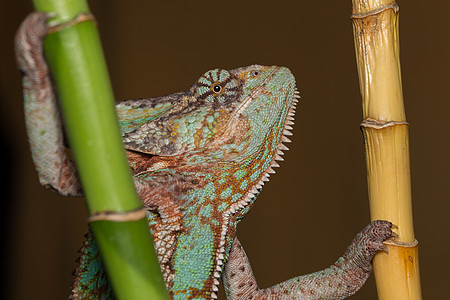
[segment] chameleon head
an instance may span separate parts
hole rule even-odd
[[[242,163],[261,152],[273,154],[281,147],[287,149],[281,143],[282,139],[289,141],[284,135],[290,135],[289,129],[292,129],[294,111],[298,95],[295,86],[295,79],[289,69],[275,66],[269,67],[257,65],[227,71],[222,69],[217,69],[206,72],[191,89],[197,100],[201,100],[212,104],[213,109],[204,108],[205,120],[199,127],[201,134],[197,134],[196,144],[203,150],[209,149],[211,156],[223,161]],[[257,157],[260,161],[267,157]]]
[[[210,70],[201,76],[188,92],[174,94],[158,98],[131,100],[118,103],[117,109],[126,147],[131,150],[163,156],[173,156],[201,151],[203,158],[208,151],[211,157],[221,160],[239,160],[254,153],[269,139],[278,144],[287,125],[289,114],[293,115],[296,101],[295,80],[288,68],[274,66],[270,67],[254,65],[229,71],[222,69]]]

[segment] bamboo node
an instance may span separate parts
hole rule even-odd
[[[368,118],[364,120],[363,121],[360,125],[360,127],[365,128],[384,129],[382,128],[392,127],[398,125],[404,125],[409,126],[409,123],[406,121],[388,121],[378,120],[370,118]]]
[[[147,210],[145,207],[141,207],[136,209],[128,211],[121,212],[107,211],[98,212],[93,214],[88,217],[88,221],[89,223],[97,221],[105,221],[120,222],[137,221],[144,218],[146,216]]]
[[[49,33],[54,33],[65,29],[76,25],[83,22],[89,21],[93,21],[96,26],[98,24],[97,23],[94,15],[89,12],[85,12],[78,14],[75,18],[66,22],[55,24],[50,23]]]
[[[418,246],[418,241],[416,238],[413,242],[409,243],[400,241],[396,239],[395,240],[391,239],[389,239],[384,241],[384,244],[394,246],[406,248],[414,248]]]
[[[381,7],[368,12],[362,13],[353,14],[351,15],[351,19],[357,19],[366,18],[366,17],[375,15],[380,14],[386,10],[391,9],[393,9],[395,14],[397,14],[399,10],[399,6],[394,2],[393,4],[387,5],[381,6]]]

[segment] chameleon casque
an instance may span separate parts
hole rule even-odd
[[[299,98],[293,74],[285,67],[255,65],[232,70],[216,69],[204,73],[188,91],[156,98],[121,101],[116,107],[125,146],[138,193],[148,211],[147,219],[170,298],[176,299],[216,299],[220,278],[223,282],[228,299],[342,299],[355,293],[365,282],[371,271],[371,261],[376,252],[384,249],[383,241],[393,236],[391,222],[379,220],[372,222],[357,235],[344,254],[329,268],[315,273],[294,278],[269,288],[260,289],[257,285],[246,255],[236,236],[236,224],[248,213],[260,191],[281,158],[293,124],[295,108]],[[65,156],[62,128],[46,63],[42,53],[42,41],[49,29],[46,13],[32,13],[22,24],[16,36],[17,62],[24,75],[25,112],[28,132],[34,162],[42,184],[66,195],[83,195],[73,162]],[[114,297],[106,277],[95,241],[89,233],[82,249],[70,298],[107,299]]]

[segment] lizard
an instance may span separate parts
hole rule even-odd
[[[296,277],[266,289],[259,288],[244,250],[236,235],[237,224],[249,212],[262,188],[281,160],[290,136],[299,95],[293,75],[287,67],[254,65],[230,70],[218,68],[205,72],[188,91],[155,98],[146,98],[117,102],[116,109],[123,139],[137,192],[147,210],[147,220],[168,292],[171,299],[216,299],[221,278],[228,299],[343,299],[355,293],[366,281],[372,271],[371,260],[377,252],[387,250],[382,241],[397,236],[392,230],[396,226],[385,220],[375,220],[358,233],[343,255],[330,267],[312,274]],[[82,188],[77,176],[75,163],[66,155],[61,117],[56,104],[56,98],[42,48],[43,40],[51,28],[46,22],[50,15],[46,13],[33,12],[23,21],[16,35],[15,43],[17,62],[23,74],[23,82],[26,125],[33,159],[41,184],[64,195],[82,196]],[[100,254],[92,234],[88,233],[81,249],[70,299],[113,299],[114,295],[102,265]]]

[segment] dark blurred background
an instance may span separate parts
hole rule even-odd
[[[97,18],[116,98],[123,99],[150,97],[187,90],[204,71],[217,67],[230,68],[255,64],[288,66],[296,77],[302,98],[297,114],[293,141],[281,167],[265,187],[253,210],[240,224],[238,234],[252,263],[253,269],[261,287],[266,287],[300,274],[309,273],[329,266],[341,255],[353,237],[369,220],[363,140],[359,127],[362,115],[350,17],[351,1],[158,1],[99,1],[90,1],[91,9]],[[2,299],[62,299],[67,297],[77,254],[87,228],[86,221],[87,214],[83,199],[61,197],[40,187],[32,165],[25,133],[22,105],[21,78],[15,67],[13,52],[13,36],[21,21],[32,8],[29,0],[3,2],[0,21],[0,118],[1,215]],[[401,58],[405,104],[411,133],[411,161],[415,232],[420,244],[420,266],[424,299],[450,299],[450,261],[448,257],[450,218],[449,186],[450,152],[448,114],[450,110],[449,79],[450,28],[448,21],[449,1],[437,0],[431,4],[417,0],[399,1],[400,9]],[[368,283],[353,299],[377,299],[372,275]]]

